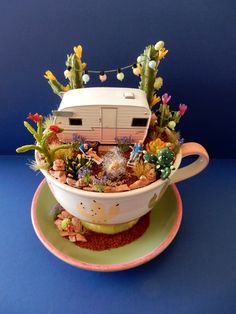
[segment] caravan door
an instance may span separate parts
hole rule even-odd
[[[105,142],[108,143],[115,143],[115,140],[117,128],[117,109],[115,108],[101,108],[101,143]]]

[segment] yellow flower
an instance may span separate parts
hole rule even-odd
[[[83,46],[79,45],[74,47],[74,51],[77,57],[77,58],[81,59],[82,55],[82,47]]]
[[[150,105],[151,107],[155,105],[161,100],[160,96],[158,96],[154,95],[151,101]]]
[[[159,60],[163,59],[166,55],[168,52],[168,50],[167,49],[163,47],[163,49],[162,47],[159,51]]]
[[[161,77],[157,77],[155,80],[154,84],[154,88],[157,90],[158,90],[162,87],[163,83],[163,78]]]
[[[69,84],[65,85],[67,86],[63,86],[63,91],[66,92],[70,90],[71,88]]]
[[[151,153],[156,154],[163,148],[166,147],[166,143],[164,142],[159,138],[156,139],[152,141],[147,144],[146,145],[146,150]]]
[[[44,77],[48,80],[54,81],[57,80],[56,78],[51,71],[47,70],[45,73]]]

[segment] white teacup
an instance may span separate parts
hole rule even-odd
[[[90,192],[74,188],[65,184],[61,183],[53,177],[45,170],[41,170],[46,179],[49,186],[55,198],[68,212],[77,217],[84,222],[85,226],[97,231],[106,232],[107,225],[107,233],[119,232],[128,228],[134,224],[140,217],[144,215],[152,209],[154,205],[162,196],[169,184],[175,183],[191,177],[202,171],[207,165],[209,161],[209,157],[207,152],[203,146],[197,143],[191,142],[182,145],[179,153],[177,154],[174,166],[176,170],[173,170],[169,178],[165,180],[160,179],[144,187],[134,190],[124,192],[108,193]],[[187,166],[180,168],[182,158],[192,155],[199,155],[196,160]],[[120,228],[113,228],[113,226],[120,226]]]

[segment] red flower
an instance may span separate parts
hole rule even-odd
[[[60,126],[54,125],[50,125],[49,130],[55,133],[59,133],[63,131],[64,130],[59,127]]]
[[[187,109],[187,106],[184,104],[180,104],[179,107],[179,111],[181,116],[183,116],[185,113]]]
[[[37,113],[33,114],[29,113],[28,117],[26,118],[29,119],[35,122],[36,123],[40,122],[42,120],[42,116]]]

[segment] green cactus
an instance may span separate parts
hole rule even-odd
[[[61,93],[63,93],[65,91],[65,87],[60,83],[56,80],[48,80],[48,83],[52,89],[54,93],[60,96],[61,98]]]
[[[154,163],[156,171],[159,173],[161,179],[164,180],[168,178],[171,172],[174,168],[173,166],[174,158],[174,153],[167,147],[163,148],[157,153],[159,154],[155,154],[148,152],[144,151],[144,162]]]
[[[53,74],[50,70],[46,71],[44,76],[47,80],[53,91],[55,93],[61,97],[62,97],[62,93],[67,91],[71,89],[75,89],[84,87],[84,83],[82,78],[86,64],[81,62],[83,61],[81,60],[82,54],[82,47],[80,46],[76,46],[78,47],[74,47],[74,53],[69,55],[67,55],[66,63],[67,69],[65,73],[66,77],[69,81],[69,84],[65,86],[61,84]]]
[[[140,89],[145,91],[147,96],[148,103],[151,104],[152,99],[154,94],[154,85],[157,73],[157,70],[159,62],[159,53],[155,48],[153,45],[148,45],[145,49],[143,53],[138,57],[138,61],[141,66],[141,72],[140,77],[141,75],[141,80],[139,84]],[[156,65],[153,69],[150,66],[150,61],[155,61]]]
[[[70,70],[71,75],[70,75],[69,79],[71,88],[73,89],[82,88],[84,85],[82,78],[83,72],[83,65],[81,61],[75,54],[70,54],[72,55],[67,55],[66,65]]]
[[[65,162],[66,164],[66,170],[68,174],[68,176],[76,180],[78,179],[78,170],[83,167],[91,167],[91,163],[92,163],[91,159],[86,157],[81,154],[79,154],[74,158],[67,158]]]
[[[27,117],[37,124],[37,130],[32,127],[27,121],[24,121],[24,125],[26,128],[33,136],[36,141],[36,144],[24,145],[16,149],[17,154],[18,153],[24,153],[30,150],[34,150],[38,151],[41,155],[43,155],[49,167],[52,166],[54,159],[55,154],[58,150],[71,148],[74,146],[71,144],[63,144],[54,148],[55,149],[50,149],[47,140],[52,136],[63,131],[64,130],[55,125],[52,128],[43,132],[43,117],[37,113],[33,115],[31,114]]]

